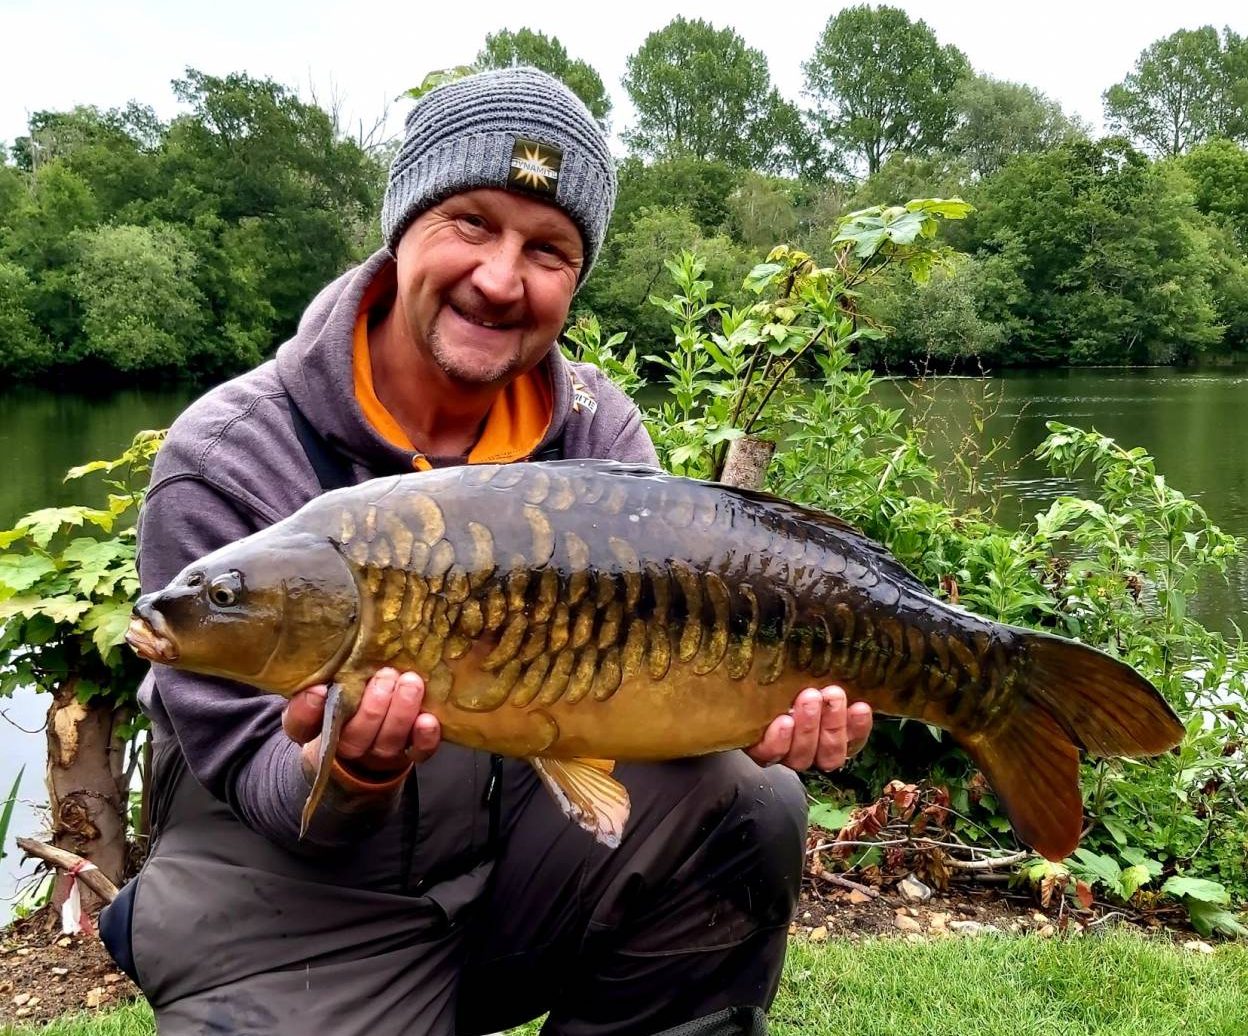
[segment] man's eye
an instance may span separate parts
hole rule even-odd
[[[531,245],[531,251],[543,265],[564,265],[568,260],[562,249],[553,244],[545,242],[539,242]]]

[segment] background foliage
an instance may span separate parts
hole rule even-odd
[[[664,261],[686,246],[697,249],[717,285],[736,285],[777,241],[815,256],[826,254],[846,212],[909,197],[966,197],[977,210],[949,239],[971,258],[924,285],[886,276],[862,295],[861,311],[896,335],[856,345],[853,362],[877,369],[1178,362],[1243,352],[1248,342],[1248,43],[1229,28],[1184,29],[1151,44],[1104,94],[1109,137],[1101,139],[1033,87],[978,75],[955,45],[896,7],[859,5],[835,13],[801,60],[808,92],[795,101],[775,90],[764,55],[729,26],[679,17],[654,30],[628,59],[623,83],[637,115],[620,127],[619,201],[599,268],[577,300],[578,311],[653,348],[668,334],[668,319],[646,300],[673,287]],[[325,283],[380,244],[376,221],[393,139],[343,126],[338,113],[269,80],[191,70],[172,86],[184,112],[167,124],[138,102],[121,109],[37,112],[0,162],[0,374],[54,383],[183,378],[213,381],[255,364],[291,333],[308,301]],[[610,98],[600,74],[553,37],[523,27],[487,33],[473,64],[433,73],[413,93],[473,69],[535,64],[568,82],[604,126],[611,124]]]

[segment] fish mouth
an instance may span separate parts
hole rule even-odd
[[[161,615],[153,610],[151,620],[138,614],[133,614],[125,635],[126,642],[138,655],[148,661],[169,664],[177,661],[179,654],[176,644],[169,634]]]

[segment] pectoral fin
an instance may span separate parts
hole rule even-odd
[[[331,770],[342,728],[348,716],[349,711],[345,704],[342,689],[338,683],[329,684],[324,711],[322,729],[319,743],[316,774],[310,791],[304,805],[301,818],[300,839],[304,838],[330,778]]]
[[[614,761],[590,759],[558,759],[547,757],[530,757],[530,762],[565,814],[609,849],[618,847],[630,810],[630,801],[626,788],[609,775],[615,766]]]

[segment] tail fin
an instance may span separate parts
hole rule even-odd
[[[1002,803],[1018,838],[1045,857],[1056,862],[1071,854],[1078,844],[1083,822],[1078,750],[1062,728],[1043,708],[1027,701],[989,738],[966,739],[963,743]]]
[[[1081,748],[1096,756],[1155,756],[1177,745],[1186,732],[1179,718],[1154,686],[1122,661],[1082,644],[1043,634],[1030,634],[1027,639],[1029,681],[1025,693],[1046,707]]]
[[[1096,755],[1156,755],[1174,746],[1183,738],[1184,726],[1157,690],[1128,665],[1094,649],[1059,637],[1026,633],[1027,683],[1019,692],[1013,712],[1003,725],[963,742],[997,794],[1019,838],[1048,859],[1060,860],[1075,850],[1082,826],[1078,747]]]

